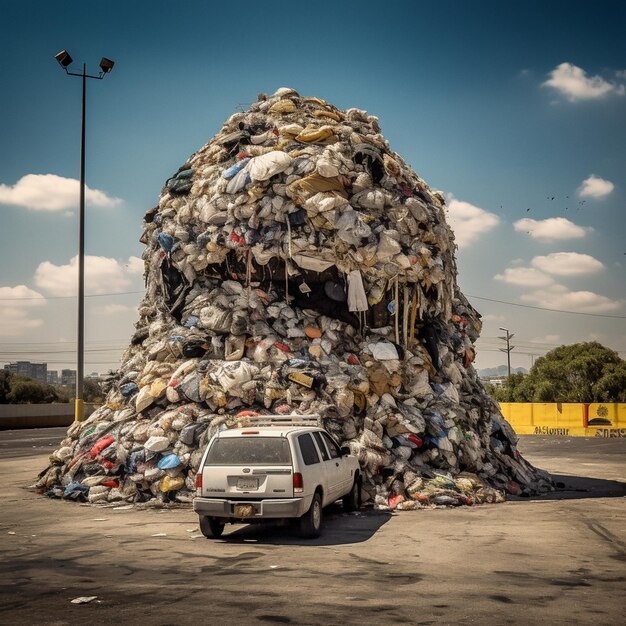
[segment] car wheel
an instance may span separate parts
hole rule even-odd
[[[221,536],[223,532],[225,524],[218,518],[206,516],[200,516],[199,521],[200,530],[206,538],[217,538]]]
[[[315,538],[320,535],[322,519],[322,501],[320,493],[316,492],[314,495],[310,508],[300,519],[300,535],[304,538]]]
[[[349,493],[345,495],[342,499],[343,507],[346,512],[350,512],[359,510],[361,503],[361,482],[360,477],[357,476]]]

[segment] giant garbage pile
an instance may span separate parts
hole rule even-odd
[[[97,502],[189,502],[193,494],[195,475],[204,446],[216,429],[234,425],[254,414],[319,414],[326,428],[357,455],[362,466],[364,499],[377,507],[402,509],[502,501],[505,493],[530,494],[552,489],[550,477],[524,460],[516,449],[516,436],[482,386],[473,367],[474,345],[481,328],[480,317],[457,288],[454,237],[445,219],[445,199],[418,177],[382,136],[377,118],[355,108],[343,111],[316,97],[301,97],[294,89],[282,88],[271,96],[261,94],[248,110],[232,115],[213,139],[189,158],[164,185],[158,205],[145,213],[143,234],[146,289],[134,335],[117,372],[110,378],[107,401],[84,422],[74,423],[36,484],[47,495]]]

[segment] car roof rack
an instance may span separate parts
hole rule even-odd
[[[238,425],[246,427],[277,426],[317,426],[321,427],[321,416],[318,414],[311,414],[303,415],[292,413],[294,414],[273,414],[237,417]]]

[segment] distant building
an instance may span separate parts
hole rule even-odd
[[[503,387],[508,377],[506,376],[487,376],[485,377],[481,377],[481,379],[484,383],[488,383],[497,388]]]
[[[3,365],[4,369],[16,375],[24,376],[45,383],[47,382],[47,363],[33,363],[29,361],[18,361]]]
[[[47,383],[55,385],[59,383],[59,376],[58,371],[54,370],[48,370],[47,375]]]
[[[76,385],[76,370],[68,369],[61,369],[61,377],[60,384],[66,386],[72,386]]]

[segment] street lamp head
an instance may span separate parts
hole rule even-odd
[[[105,57],[102,57],[101,61],[99,66],[103,74],[107,74],[108,73],[112,70],[115,62]]]
[[[65,49],[55,55],[55,58],[61,66],[66,70],[73,60],[70,55]]]

